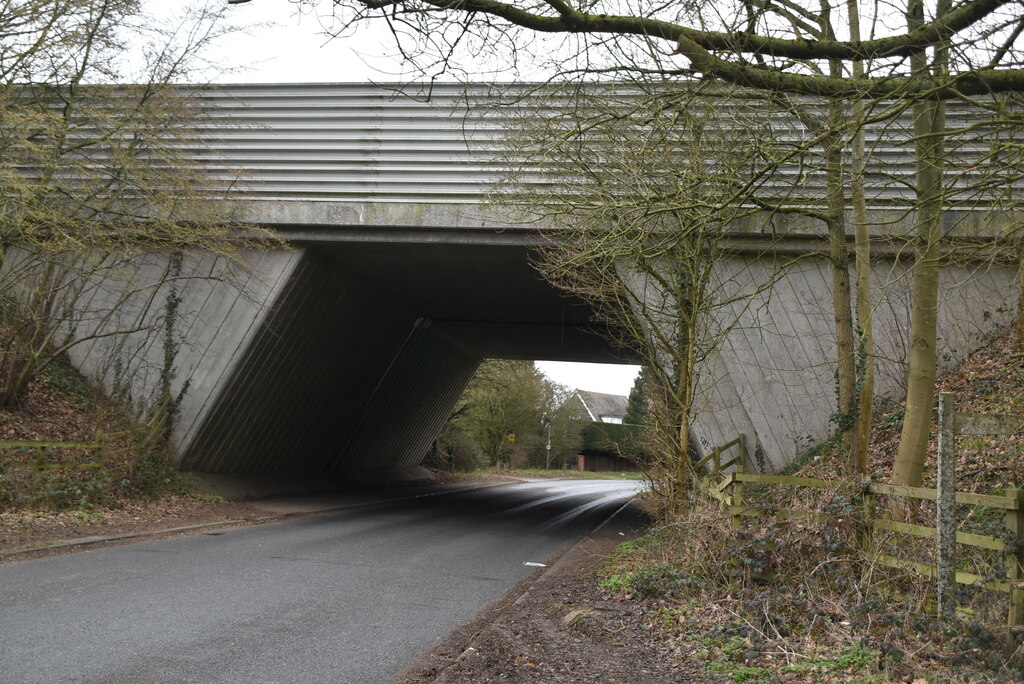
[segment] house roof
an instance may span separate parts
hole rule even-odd
[[[621,395],[608,394],[581,390],[577,390],[576,393],[580,400],[590,419],[595,422],[602,422],[602,417],[613,417],[624,418],[627,409],[628,397]]]

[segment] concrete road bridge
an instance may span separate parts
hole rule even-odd
[[[372,85],[250,85],[209,88],[199,93],[207,111],[197,124],[194,154],[211,178],[224,183],[234,220],[273,227],[284,235],[290,248],[251,254],[252,271],[237,279],[194,278],[183,286],[175,334],[181,343],[174,380],[183,394],[172,438],[182,467],[202,471],[252,473],[357,471],[407,468],[420,462],[481,359],[489,357],[615,362],[628,361],[607,343],[587,304],[562,296],[535,274],[529,256],[540,239],[536,226],[518,224],[489,198],[504,173],[502,143],[512,121],[488,87],[439,86],[412,94]],[[775,270],[773,253],[811,254],[790,267],[770,291],[755,294],[735,312],[739,323],[704,370],[695,448],[700,452],[744,434],[751,466],[775,471],[830,433],[835,402],[830,282],[820,228],[811,221],[774,217],[736,226],[736,255],[720,265],[739,290],[754,289]],[[1015,316],[1015,269],[971,262],[944,270],[940,329],[941,363],[952,364]],[[905,370],[909,262],[893,247],[879,250],[876,273],[880,395],[898,398]],[[149,336],[98,339],[73,349],[73,360],[87,375],[109,387],[126,386],[134,399],[147,397],[156,385],[162,347]],[[868,176],[876,219],[896,233],[907,229],[907,215],[893,200],[906,191],[890,178]],[[160,290],[119,311],[109,325],[125,325],[154,314],[150,302],[168,294]],[[794,167],[777,182],[820,197],[822,178]],[[991,212],[950,214],[950,226],[998,224]],[[890,144],[875,157],[913,172],[906,150]],[[136,283],[166,266],[159,256],[136,261]],[[197,275],[217,273],[219,266],[197,256],[187,261],[185,270]],[[98,312],[117,296],[113,288],[98,287],[91,307]]]

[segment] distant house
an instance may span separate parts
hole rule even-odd
[[[628,396],[609,394],[581,390],[577,390],[576,395],[589,419],[594,422],[622,424],[627,411]]]
[[[583,429],[583,445],[577,459],[577,469],[588,471],[631,471],[638,469],[632,460],[622,457],[620,445],[630,441],[631,429],[623,425],[628,401],[626,396],[578,390],[570,401],[578,401],[591,424]]]

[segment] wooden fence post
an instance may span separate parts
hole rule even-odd
[[[742,515],[739,515],[743,505],[743,483],[740,481],[736,481],[733,486],[733,507],[732,522],[734,529],[739,529],[742,525]],[[735,467],[734,474],[742,474],[744,470],[743,464],[739,464]]]
[[[870,553],[873,543],[873,526],[872,524],[875,512],[875,497],[869,488],[871,481],[866,481],[862,483],[863,490],[861,500],[862,527],[859,537],[859,541],[862,552],[866,554]]]
[[[1008,660],[1016,650],[1016,628],[1024,623],[1024,590],[1018,584],[1024,576],[1024,550],[1021,545],[1024,541],[1024,514],[1021,510],[1024,491],[1016,489],[1008,489],[1006,495],[1015,500],[1016,508],[1006,510],[1005,523],[1012,536],[1013,553],[1008,555],[1006,562],[1006,575],[1011,584],[1009,592],[1009,606],[1007,624],[1007,634],[1004,655]]]
[[[936,517],[936,556],[938,616],[951,620],[955,611],[955,544],[956,536],[955,513],[955,418],[953,393],[944,392],[939,395],[938,420],[939,424]]]

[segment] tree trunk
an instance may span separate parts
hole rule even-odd
[[[687,499],[687,489],[689,469],[690,417],[692,407],[694,348],[696,336],[694,328],[695,314],[693,309],[694,299],[689,288],[683,285],[677,293],[678,327],[679,344],[681,352],[677,361],[678,369],[676,396],[676,414],[678,418],[678,429],[676,445],[676,493],[674,505],[678,512],[685,507]]]
[[[10,340],[11,348],[4,350],[0,362],[0,408],[7,409],[16,409],[21,407],[31,376],[29,372],[29,361],[14,348],[15,341]]]
[[[1017,344],[1018,352],[1024,352],[1024,251],[1018,257],[1019,262],[1018,269],[1018,306],[1016,330]]]
[[[937,239],[932,239],[919,246],[912,286],[912,304],[907,389],[903,426],[893,472],[893,483],[914,486],[919,486],[930,435],[936,375],[936,333],[939,268]],[[922,229],[928,228],[922,216]],[[937,212],[932,224],[938,225]]]
[[[854,341],[849,264],[849,254],[844,217],[845,201],[842,167],[842,141],[839,135],[832,133],[826,139],[826,160],[829,218],[828,222],[835,336],[837,392],[837,409],[834,420],[841,435],[845,459],[844,469],[849,473],[856,472],[856,445],[854,441],[856,406],[856,361]],[[840,103],[831,103],[830,108],[830,130],[836,131],[838,120],[841,116]]]
[[[855,241],[856,304],[859,337],[856,353],[858,364],[859,393],[855,427],[852,433],[853,439],[852,451],[856,466],[856,472],[863,476],[867,474],[874,390],[873,305],[871,299],[871,272],[870,239],[864,184],[865,154],[865,136],[863,126],[865,107],[863,100],[856,100],[851,107],[856,131],[852,143],[851,174],[850,182]],[[848,11],[851,40],[857,41],[861,39],[859,21],[859,8],[856,0],[848,0]],[[864,69],[862,61],[854,60],[851,66],[853,79],[864,79]]]
[[[689,461],[689,438],[690,432],[689,413],[680,407],[677,452],[676,495],[674,504],[677,510],[682,510],[685,506],[687,498],[687,492]]]
[[[937,367],[936,353],[938,292],[941,227],[943,169],[944,161],[945,103],[939,99],[914,103],[914,124],[918,207],[915,253],[916,259],[911,292],[912,301],[907,396],[902,430],[893,472],[893,483],[914,486],[920,484],[930,433]],[[923,6],[921,0],[914,0],[908,10],[908,25],[912,30],[923,23]],[[929,75],[926,55],[920,54],[910,58],[914,72],[923,76]],[[941,77],[944,72],[944,54],[938,50],[935,62],[935,75]]]

